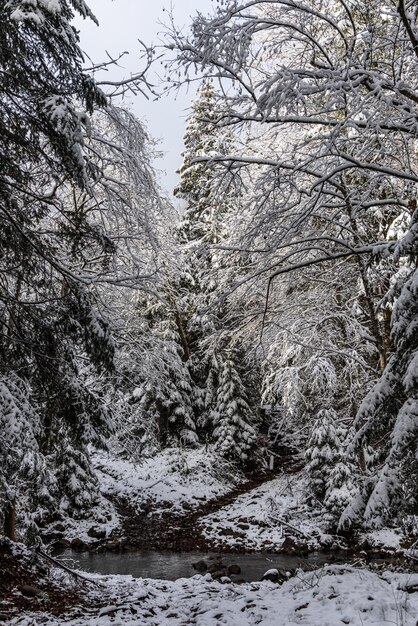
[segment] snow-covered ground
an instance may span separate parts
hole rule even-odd
[[[170,448],[138,464],[103,453],[95,453],[93,460],[99,480],[102,496],[101,501],[94,509],[94,517],[86,520],[66,520],[65,538],[72,540],[77,538],[86,543],[91,543],[97,530],[107,538],[120,527],[121,521],[112,502],[115,497],[124,499],[139,512],[147,512],[155,516],[168,512],[180,515],[196,510],[204,504],[230,492],[244,477],[204,447],[193,450]],[[279,551],[289,537],[311,550],[316,550],[338,545],[336,538],[328,534],[330,521],[325,509],[313,509],[306,504],[307,480],[305,471],[296,474],[282,475],[237,497],[232,503],[199,520],[201,532],[213,545],[253,551]],[[364,534],[359,540],[372,550],[398,551],[405,537],[400,529],[385,529]]]
[[[340,566],[329,566],[311,572],[299,573],[280,586],[267,582],[236,585],[229,583],[222,584],[211,580],[210,575],[182,579],[172,582],[147,579],[136,579],[126,576],[94,577],[104,588],[90,591],[92,607],[98,602],[99,608],[83,609],[77,608],[72,616],[53,617],[45,613],[25,613],[7,623],[14,626],[58,626],[62,624],[73,626],[251,626],[257,624],[264,626],[287,626],[304,624],[310,626],[335,626],[347,624],[354,626],[374,625],[416,626],[418,611],[418,592],[408,593],[404,590],[418,585],[418,574],[377,573],[344,565]]]
[[[308,491],[306,474],[303,470],[296,474],[282,475],[238,497],[234,502],[203,518],[199,522],[203,535],[218,545],[228,546],[232,549],[242,549],[258,551],[279,551],[283,548],[292,550],[292,545],[284,546],[289,537],[311,550],[345,547],[343,540],[328,532],[331,525],[330,517],[326,510],[319,506],[315,509],[307,505],[305,495]],[[406,538],[401,528],[385,528],[363,533],[358,537],[358,546],[367,545],[367,549],[371,551],[390,553],[402,551],[402,545]]]
[[[184,513],[185,511],[198,508],[203,503],[226,493],[242,479],[226,462],[221,460],[204,447],[191,450],[184,450],[177,448],[168,448],[152,458],[144,459],[140,464],[103,454],[95,454],[94,463],[99,479],[102,493],[107,496],[115,496],[128,499],[133,506],[144,509],[152,502],[153,512],[169,509],[171,512]]]
[[[64,528],[64,536],[66,540],[71,541],[77,539],[89,544],[99,537],[94,537],[89,533],[97,531],[101,533],[100,538],[104,539],[109,537],[121,524],[121,520],[113,504],[105,497],[102,495],[92,511],[91,516],[86,519],[73,519],[66,516],[64,522],[58,524],[59,529]],[[57,525],[52,523],[45,531],[53,534]]]
[[[243,475],[237,474],[237,470],[203,447],[192,450],[183,450],[179,448],[168,448],[152,458],[145,459],[140,463],[124,460],[103,452],[95,452],[92,459],[99,480],[101,495],[100,501],[96,504],[91,518],[75,520],[67,518],[65,522],[65,538],[69,540],[77,539],[90,544],[95,538],[88,532],[101,533],[101,538],[108,538],[112,532],[120,527],[121,521],[111,498],[122,498],[129,502],[131,506],[139,512],[152,511],[153,516],[168,511],[179,515],[198,508],[203,504],[230,491],[235,485],[244,480]],[[54,532],[53,524],[47,531]]]
[[[307,545],[312,550],[331,544],[334,539],[326,532],[329,522],[322,510],[312,511],[307,505],[304,497],[306,477],[302,472],[298,474],[280,476],[240,496],[231,504],[202,519],[200,523],[203,533],[207,538],[230,547],[264,551],[273,551],[280,550],[287,535],[291,536]]]
[[[84,585],[88,595],[87,609],[84,603],[68,614],[58,618],[45,613],[31,613],[30,609],[6,623],[12,626],[196,626],[288,626],[294,625],[321,626],[335,626],[347,624],[354,626],[418,626],[418,574],[386,572],[345,565],[331,565],[308,572],[299,571],[280,586],[268,581],[253,583],[233,584],[228,579],[212,580],[210,574],[172,581],[147,579],[135,579],[130,576],[105,576],[86,574],[100,586]],[[148,510],[157,515],[167,510],[181,514],[197,509],[204,503],[229,492],[235,486],[226,466],[220,467],[216,458],[204,449],[184,452],[172,448],[138,465],[101,454],[94,457],[103,495],[128,498],[132,505],[141,511]],[[230,504],[201,519],[200,524],[205,535],[216,542],[235,548],[269,551],[279,550],[286,537],[301,538],[312,549],[325,545],[333,539],[326,533],[328,522],[322,511],[311,511],[304,502],[305,477],[302,472],[289,476],[283,475],[239,496]],[[388,529],[367,535],[368,542],[399,548],[399,532]],[[94,523],[101,521],[107,531],[119,521],[106,507],[112,506],[107,499],[96,514]],[[79,523],[78,532],[85,532],[90,521]],[[58,581],[64,574],[57,570],[54,575]]]

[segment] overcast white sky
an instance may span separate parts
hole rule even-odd
[[[77,20],[76,25],[80,30],[81,44],[84,51],[96,62],[106,60],[105,50],[115,56],[125,50],[130,52],[129,57],[124,57],[121,63],[125,75],[139,70],[141,66],[138,60],[138,38],[147,43],[158,42],[159,33],[164,27],[158,22],[168,22],[166,10],[173,8],[176,24],[186,27],[191,21],[190,17],[198,11],[208,15],[212,10],[212,0],[135,0],[88,0],[88,4],[99,21],[99,28],[89,20]],[[145,121],[150,134],[155,138],[160,140],[159,149],[165,153],[163,159],[155,161],[155,166],[160,170],[165,170],[166,174],[161,173],[160,182],[166,190],[171,191],[177,182],[175,171],[181,164],[182,139],[187,111],[194,93],[183,90],[180,94],[166,96],[157,101],[148,101],[140,95],[131,101],[131,107],[139,118]],[[112,79],[109,72],[107,78]]]

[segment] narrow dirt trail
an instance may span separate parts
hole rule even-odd
[[[176,515],[168,511],[158,515],[148,514],[139,514],[132,509],[126,501],[117,503],[118,509],[124,520],[122,533],[125,547],[130,550],[150,550],[183,552],[194,551],[204,551],[231,552],[231,547],[212,544],[209,540],[202,535],[199,525],[199,520],[234,502],[240,495],[250,492],[261,485],[275,478],[276,474],[268,472],[254,476],[236,487],[228,493],[205,503],[197,509],[181,515]]]

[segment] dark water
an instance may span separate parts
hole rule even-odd
[[[154,552],[132,552],[120,553],[106,552],[100,553],[78,552],[67,550],[57,558],[68,566],[76,569],[103,574],[127,574],[137,577],[172,580],[184,577],[190,577],[199,573],[191,566],[194,562],[207,559],[212,556],[219,556],[226,565],[234,563],[240,565],[242,572],[241,576],[247,581],[258,581],[268,569],[275,568],[285,570],[298,568],[309,569],[329,563],[338,561],[343,562],[343,558],[334,554],[312,553],[304,557],[299,557],[282,554],[259,553],[255,554],[224,554],[192,552],[188,553]]]

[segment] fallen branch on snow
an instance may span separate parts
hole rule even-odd
[[[283,525],[289,528],[303,537],[308,540],[313,538],[302,531],[296,527],[285,521],[281,518],[274,518],[273,522],[274,521]]]
[[[96,581],[77,573],[59,561],[48,555],[38,548],[36,551],[36,554],[41,556],[47,560],[51,562],[58,567],[61,568],[73,576],[82,580],[90,583],[97,586],[97,587],[102,588],[102,585]]]

